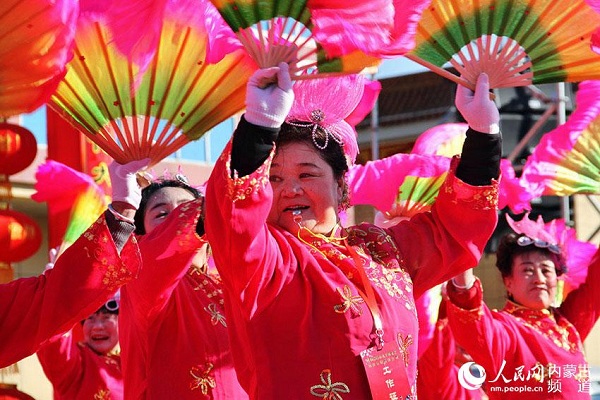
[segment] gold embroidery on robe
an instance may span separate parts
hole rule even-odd
[[[320,375],[321,384],[315,385],[310,388],[311,395],[324,399],[331,400],[344,400],[341,394],[346,393],[350,393],[350,389],[346,384],[342,382],[338,382],[332,383],[331,373],[331,369],[324,369]]]
[[[209,391],[216,387],[216,382],[214,377],[210,376],[210,373],[215,366],[211,363],[207,362],[204,367],[199,365],[191,368],[189,373],[192,375],[193,379],[190,385],[190,390],[200,389],[203,395],[207,395]]]
[[[361,296],[352,294],[351,289],[348,285],[344,285],[343,289],[339,287],[336,289],[340,295],[342,299],[342,303],[334,305],[334,309],[336,313],[344,313],[350,310],[352,316],[358,316],[362,315],[362,310],[359,305],[365,302],[364,301]]]
[[[411,334],[407,334],[406,336],[403,336],[402,333],[397,333],[397,342],[405,365],[407,368],[409,364],[410,352],[410,346],[414,343],[413,338]]]
[[[101,389],[96,393],[94,395],[94,400],[109,400],[111,399],[110,395],[110,391],[106,389]]]

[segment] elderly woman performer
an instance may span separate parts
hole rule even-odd
[[[449,321],[457,342],[469,352],[477,364],[485,370],[485,389],[491,399],[509,398],[542,399],[589,399],[590,382],[588,366],[584,356],[582,342],[588,335],[598,318],[600,310],[600,259],[597,253],[591,261],[585,282],[569,294],[559,307],[552,307],[556,299],[558,277],[565,272],[565,254],[559,244],[545,233],[543,228],[525,218],[518,223],[509,222],[515,231],[503,236],[498,248],[496,265],[501,273],[508,299],[502,311],[491,310],[483,303],[481,282],[469,270],[455,277],[447,287],[451,304],[448,308]]]
[[[457,157],[433,210],[385,230],[369,223],[346,228],[339,225],[339,212],[345,206],[347,190],[344,175],[357,152],[356,136],[343,120],[357,104],[364,82],[357,76],[297,83],[295,99],[287,64],[257,71],[248,83],[247,109],[231,141],[216,164],[207,186],[205,226],[224,285],[226,312],[238,378],[252,399],[297,398],[363,399],[405,397],[415,395],[417,318],[413,298],[477,262],[496,224],[497,183],[500,156],[499,113],[489,98],[487,76],[481,75],[475,95],[467,89],[458,91],[458,105],[473,129],[469,132],[462,158]]]

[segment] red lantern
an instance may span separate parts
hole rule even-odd
[[[37,151],[37,143],[33,134],[28,130],[18,125],[7,123],[0,123],[0,174],[11,175],[21,171],[29,166],[35,158]]]
[[[0,210],[0,262],[8,263],[21,261],[30,257],[38,250],[41,244],[42,238],[41,230],[35,221],[26,215],[16,211],[7,209],[5,210]]]

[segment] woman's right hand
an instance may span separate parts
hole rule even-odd
[[[109,174],[111,179],[112,193],[112,203],[113,207],[118,213],[127,218],[131,219],[139,207],[141,200],[141,188],[137,182],[137,172],[147,167],[151,159],[147,158],[145,159],[132,161],[126,164],[120,164],[114,161],[109,165]]]
[[[293,85],[290,77],[288,64],[282,62],[276,67],[265,68],[255,71],[248,81],[246,99],[246,112],[244,116],[247,121],[255,125],[271,128],[278,128],[282,125],[290,110],[294,99]]]

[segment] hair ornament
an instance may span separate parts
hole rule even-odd
[[[529,219],[529,213],[528,211],[520,221],[515,221],[506,213],[506,218],[509,226],[513,229],[515,233],[522,235],[517,240],[517,244],[522,247],[533,245],[538,248],[547,250],[557,255],[560,261],[560,265],[556,265],[557,273],[561,274],[567,272],[569,264],[567,250],[565,244],[568,233],[566,226],[562,226],[561,229],[557,229],[556,220],[550,222],[545,224],[541,215],[539,215],[536,221]]]
[[[200,191],[204,195],[205,191],[205,187],[206,183],[199,185],[192,185],[189,180],[187,176],[182,169],[181,165],[179,165],[176,173],[174,173],[165,168],[162,175],[157,174],[154,169],[138,172],[138,184],[143,188],[144,188],[155,182],[169,181],[174,180],[184,184]]]
[[[521,244],[524,246],[532,243],[539,247],[543,247],[547,248],[557,246],[562,249],[563,238],[558,236],[555,219],[548,224],[545,224],[541,215],[538,216],[536,221],[529,219],[529,213],[528,211],[520,221],[516,221],[511,218],[510,215],[506,214],[506,218],[509,225],[516,233],[524,235],[529,238],[532,242]],[[562,235],[559,236],[564,236],[564,230]],[[524,243],[527,240],[523,240]]]
[[[358,151],[357,135],[353,127],[345,120],[356,108],[362,98],[365,86],[368,81],[363,75],[355,74],[338,77],[311,79],[296,82],[294,86],[295,99],[290,112],[285,121],[291,125],[302,127],[312,127],[312,139],[315,146],[322,150],[326,148],[332,138],[342,146],[349,166],[354,164]],[[324,142],[316,134],[319,127],[325,134]]]

